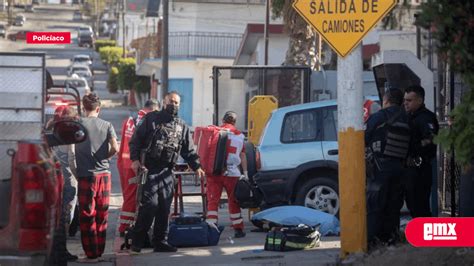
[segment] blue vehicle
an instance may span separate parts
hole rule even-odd
[[[272,114],[267,124],[256,151],[258,173],[253,177],[264,194],[265,203],[269,205],[292,204],[305,206],[337,215],[339,211],[340,203],[338,192],[338,158],[337,129],[337,109],[335,100],[331,100],[297,105],[277,109]]]
[[[338,190],[338,153],[337,130],[337,100],[331,100],[307,103],[280,108],[272,112],[256,149],[255,158],[257,169],[254,179],[264,195],[265,204],[271,206],[291,204],[309,207],[335,215],[339,215],[340,201]],[[375,102],[379,101],[378,95],[365,98]]]

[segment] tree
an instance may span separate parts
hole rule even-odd
[[[114,93],[116,93],[118,90],[118,79],[119,71],[117,67],[111,67],[109,73],[108,82],[107,80],[107,85],[109,92]]]
[[[272,0],[272,13],[274,18],[282,17],[285,25],[285,30],[289,36],[289,44],[285,59],[284,65],[293,66],[310,66],[312,70],[317,68],[321,62],[317,62],[317,49],[320,37],[317,33],[296,11],[292,6],[293,0]],[[279,106],[285,106],[300,103],[302,83],[301,78],[301,72],[297,70],[293,71],[287,71],[279,77],[282,85],[279,89]],[[326,55],[335,59],[338,57],[332,55],[332,50],[326,45]],[[335,68],[337,62],[333,60],[331,69]]]
[[[289,46],[287,52],[286,51],[285,65],[306,65],[314,68],[316,64],[316,50],[315,41],[318,37],[318,36],[312,27],[306,23],[292,7],[293,0],[272,0],[272,13],[274,18],[282,17],[285,25],[285,29],[289,36]]]
[[[446,60],[452,70],[461,74],[463,80],[469,88],[467,94],[462,97],[461,103],[454,108],[450,115],[453,122],[451,127],[440,131],[437,140],[448,151],[454,149],[457,159],[460,163],[467,164],[471,163],[474,159],[474,52],[474,3],[470,0],[432,0],[422,5],[418,22],[421,26],[431,30],[433,34],[433,38],[437,41],[437,47],[441,60]]]
[[[118,83],[119,87],[123,90],[129,90],[133,89],[133,87],[137,79],[135,68],[136,62],[134,58],[122,58],[124,59],[120,59],[118,66],[119,71],[118,78]]]

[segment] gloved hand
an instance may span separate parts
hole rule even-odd
[[[212,228],[215,228],[219,233],[220,231],[218,227],[217,227],[216,223],[212,222],[206,220],[207,224]]]
[[[243,175],[241,175],[240,179],[245,180],[249,181],[247,180],[249,180],[248,175],[248,171],[243,171]]]

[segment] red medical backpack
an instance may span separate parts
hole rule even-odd
[[[215,126],[211,125],[206,127],[196,127],[194,134],[194,142],[197,146],[197,152],[200,157],[200,162],[204,171],[208,175],[223,175],[226,167],[228,134],[232,134],[228,130]]]

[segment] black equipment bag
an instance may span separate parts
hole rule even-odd
[[[263,194],[256,185],[257,184],[252,184],[249,180],[241,179],[237,182],[234,191],[234,195],[241,208],[258,208],[263,200]]]
[[[227,147],[228,137],[229,131],[225,130],[220,130],[216,148],[216,155],[214,163],[213,172],[214,175],[223,175],[226,168],[227,152]]]
[[[301,225],[297,227],[286,227],[274,228],[269,232],[267,234],[264,249],[268,251],[287,251],[300,250],[307,249],[315,247],[319,247],[320,243],[320,238],[321,236],[318,229],[309,226]]]

